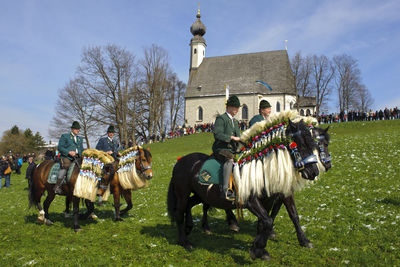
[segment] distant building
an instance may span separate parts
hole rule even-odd
[[[206,28],[200,19],[200,12],[198,9],[197,18],[190,29],[193,36],[190,43],[191,51],[189,78],[185,98],[185,125],[214,122],[217,115],[225,112],[226,86],[229,86],[229,94],[234,94],[238,96],[242,105],[236,117],[240,121],[248,121],[257,113],[260,100],[266,99],[272,105],[272,112],[280,112],[296,108],[296,90],[294,84],[294,78],[290,66],[289,58],[286,50],[272,51],[213,57],[205,57],[206,43],[203,37],[206,32]],[[315,113],[315,98],[300,98],[299,105],[299,110],[303,109],[306,114],[308,109],[311,115]],[[261,81],[267,84],[272,90],[261,84],[255,81]]]

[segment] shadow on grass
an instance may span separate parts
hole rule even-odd
[[[210,252],[220,254],[222,257],[229,253],[236,264],[244,265],[255,263],[247,258],[233,252],[237,249],[247,252],[248,254],[252,241],[248,242],[234,238],[234,232],[230,231],[228,226],[225,220],[216,218],[212,218],[213,221],[212,226],[212,234],[208,235],[202,232],[201,227],[197,222],[188,238],[193,245],[193,251],[197,249],[204,249]],[[173,224],[158,224],[154,226],[146,226],[142,228],[141,233],[142,234],[158,238],[164,238],[172,245],[178,246],[178,231],[175,223]],[[241,228],[245,223],[245,233],[255,234],[257,226],[249,222],[241,222]],[[193,216],[194,221],[198,221],[202,218]],[[252,225],[252,231],[247,231],[250,225]]]
[[[400,201],[399,199],[389,198],[385,198],[381,200],[377,200],[376,202],[386,204],[392,204],[390,205],[400,206]]]

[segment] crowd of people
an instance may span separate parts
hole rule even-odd
[[[400,119],[400,109],[397,107],[389,109],[387,107],[383,110],[381,109],[374,112],[371,110],[367,112],[364,112],[352,110],[346,113],[342,111],[342,112],[338,113],[326,114],[322,113],[321,115],[317,117],[319,123],[334,123],[338,122],[359,121],[368,121],[387,120]]]
[[[13,155],[15,154],[7,153],[9,154],[3,155],[0,159],[0,189],[3,188],[9,188],[11,184],[11,175],[14,171],[15,174],[21,174],[21,170],[22,164],[24,160],[24,157],[17,154]],[[4,184],[2,181],[4,178]]]

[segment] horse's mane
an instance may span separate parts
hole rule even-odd
[[[290,195],[293,191],[298,191],[308,184],[313,182],[309,180],[303,179],[300,173],[294,166],[289,150],[281,145],[279,149],[272,149],[265,156],[252,158],[250,161],[240,162],[234,166],[234,176],[239,186],[239,200],[243,202],[247,200],[252,195],[260,196],[265,195],[270,196],[275,193],[282,193],[286,196]],[[273,125],[281,125],[290,120],[298,124],[299,128],[302,132],[311,130],[306,125],[317,125],[316,118],[299,116],[297,111],[286,111],[270,116],[269,120],[265,120],[254,124],[251,128],[243,132],[240,139],[246,144],[252,141],[255,136],[260,136],[260,133],[264,131]],[[310,133],[302,136],[313,151],[315,147],[315,143]],[[248,156],[245,151],[244,155]],[[300,123],[302,119],[304,123]],[[256,144],[255,149],[258,149]],[[286,141],[282,139],[282,142]]]

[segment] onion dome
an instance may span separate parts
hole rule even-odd
[[[195,36],[197,35],[202,36],[206,33],[206,29],[205,25],[201,22],[200,17],[201,17],[200,12],[200,10],[198,10],[197,16],[196,14],[197,19],[192,25],[190,28],[191,33]]]

